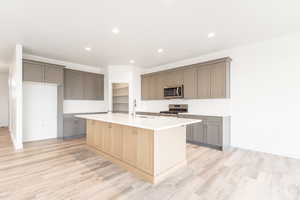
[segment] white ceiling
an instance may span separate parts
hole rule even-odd
[[[26,53],[44,57],[95,66],[118,65],[128,65],[131,59],[135,59],[135,65],[143,67],[151,67],[188,58],[199,56],[210,52],[241,45],[246,43],[259,41],[300,30],[300,0],[294,0],[194,0],[71,0],[51,0],[47,1],[35,0],[9,0],[2,2],[0,9],[0,68],[10,62],[14,51],[14,46],[17,42],[22,44]],[[214,31],[216,35],[213,39],[207,39],[207,34]],[[120,32],[117,36],[111,32],[114,27],[118,27]],[[161,54],[156,53],[158,48],[166,50]],[[88,52],[83,49],[87,46],[91,47],[92,51]]]

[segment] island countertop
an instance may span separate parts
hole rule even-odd
[[[108,113],[104,114],[76,115],[75,117],[92,120],[101,121],[105,122],[118,124],[128,126],[139,128],[148,129],[156,131],[168,129],[187,125],[201,122],[201,120],[195,119],[178,118],[161,116],[154,116],[136,115],[136,117],[134,117],[128,114],[114,113]]]

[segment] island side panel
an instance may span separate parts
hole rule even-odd
[[[182,166],[186,165],[186,129],[185,125],[180,127],[173,128],[157,131],[155,131],[154,138],[154,168],[155,176],[159,176],[172,170]]]
[[[135,174],[147,181],[153,183],[155,182],[154,171],[154,161],[153,157],[154,153],[154,131],[152,130],[144,129],[104,122],[92,120],[87,120],[87,144],[90,148],[90,149],[99,154],[105,158]]]

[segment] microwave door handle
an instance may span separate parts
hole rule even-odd
[[[179,96],[179,88],[177,86],[176,95],[177,96]]]

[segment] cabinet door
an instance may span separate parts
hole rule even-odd
[[[77,127],[76,125],[74,116],[70,115],[64,115],[63,124],[63,137],[65,138],[69,138],[75,136],[79,134],[78,130],[76,129]]]
[[[153,131],[142,129],[138,129],[138,146],[137,150],[138,154],[137,161],[137,167],[142,170],[148,173],[153,174],[153,169],[154,165],[153,160],[153,151],[154,153],[153,146],[153,138],[154,134]]]
[[[206,125],[206,143],[212,145],[218,146],[222,146],[222,124],[218,122],[210,122],[208,121]]]
[[[189,99],[193,99],[197,98],[197,68],[189,68],[191,69],[184,70],[183,74],[184,78],[184,98]]]
[[[107,153],[110,154],[112,154],[112,142],[111,131],[112,125],[109,123],[103,123],[103,146],[102,150]]]
[[[80,100],[84,99],[84,77],[83,72],[69,69],[65,69],[64,72],[65,85],[64,86],[64,92],[65,100]]]
[[[44,82],[44,69],[43,65],[39,63],[23,62],[23,81],[41,82]]]
[[[157,99],[157,82],[158,76],[154,75],[153,75],[149,77],[149,99],[153,100]]]
[[[96,85],[97,85],[99,89],[97,89],[96,94],[96,100],[104,100],[104,75],[100,74],[97,74],[96,81],[97,82]]]
[[[96,100],[97,98],[97,93],[98,93],[100,88],[98,84],[99,84],[97,80],[97,74],[84,72],[83,71],[84,75],[84,92],[83,90],[84,95],[84,99],[87,100]]]
[[[193,132],[192,128],[193,130],[192,125],[187,125],[186,130],[186,139],[188,142],[192,142],[193,140]]]
[[[103,138],[105,129],[104,128],[104,124],[103,122],[95,121],[94,135],[94,139],[95,147],[100,150],[104,149],[103,148]]]
[[[167,74],[166,77],[166,86],[171,87],[175,86],[182,85],[184,81],[183,72],[183,70],[174,70],[176,71],[172,71],[165,73]]]
[[[44,81],[48,83],[54,83],[60,85],[64,84],[63,83],[63,67],[54,65],[46,64],[45,65],[45,76]]]
[[[218,63],[211,65],[211,97],[214,98],[225,98],[226,96],[226,63],[224,62],[220,63]]]
[[[150,89],[150,77],[148,76],[142,76],[141,83],[141,88],[142,100],[148,100],[150,96],[149,97]]]
[[[210,98],[211,94],[210,76],[211,70],[209,66],[202,66],[204,67],[199,67],[197,71],[197,82],[198,98],[203,99]]]
[[[91,120],[87,120],[87,137],[86,135],[87,144],[94,147],[95,146],[94,139],[94,131],[95,121]]]
[[[158,100],[164,99],[164,95],[165,79],[165,74],[161,73],[160,73],[158,74],[157,75],[156,91],[156,99],[160,99]]]
[[[198,143],[205,143],[205,127],[204,122],[199,123],[193,124],[191,128],[192,128],[192,134],[193,140],[191,141]]]
[[[113,156],[118,158],[121,159],[122,159],[123,145],[123,127],[121,125],[113,124],[112,125],[111,132],[111,136],[112,148],[111,146],[112,154]]]
[[[123,140],[123,160],[129,164],[135,166],[137,166],[137,154],[138,140],[138,132],[136,128],[128,127],[126,126],[123,130],[123,135],[124,133]]]

